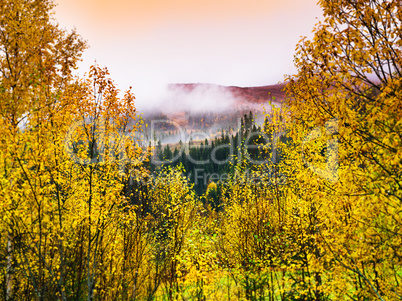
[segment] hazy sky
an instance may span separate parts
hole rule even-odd
[[[285,74],[294,73],[293,62],[294,49],[301,36],[310,36],[314,25],[323,17],[316,0],[133,0],[54,0],[58,5],[56,9],[56,18],[62,27],[69,29],[76,27],[78,32],[88,41],[90,48],[84,53],[84,60],[80,68],[80,73],[87,71],[89,66],[96,60],[101,66],[107,66],[120,89],[125,90],[128,86],[132,86],[137,97],[137,106],[141,107],[154,101],[162,91],[161,87],[168,83],[212,83],[225,85],[254,86],[274,84],[283,80]]]

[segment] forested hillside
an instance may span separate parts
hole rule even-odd
[[[270,116],[267,116],[263,125],[257,125],[255,121],[253,113],[251,111],[241,118],[239,129],[235,131],[221,131],[221,133],[212,139],[208,139],[195,141],[190,138],[186,146],[181,140],[173,146],[169,144],[164,145],[159,141],[154,150],[153,156],[153,160],[149,166],[150,171],[156,172],[162,168],[169,166],[179,167],[183,167],[183,174],[193,185],[195,192],[200,196],[206,192],[209,182],[213,181],[217,182],[218,186],[225,185],[226,180],[232,176],[240,176],[236,171],[236,166],[244,165],[242,157],[251,162],[246,169],[249,173],[260,165],[263,165],[274,160],[277,164],[280,160],[280,155],[273,141],[272,133],[268,135],[265,131],[269,126],[269,120]],[[221,205],[220,200],[216,199],[214,206]],[[283,141],[287,138],[283,135],[278,138]],[[244,178],[244,181],[250,181],[250,178]],[[245,177],[251,176],[248,173]]]

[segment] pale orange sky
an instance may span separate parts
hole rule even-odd
[[[314,25],[322,18],[321,9],[316,5],[317,0],[284,0],[280,1],[264,0],[152,0],[141,1],[116,0],[55,0],[57,6],[55,16],[61,26],[69,29],[76,27],[78,32],[89,42],[90,49],[85,52],[84,61],[81,65],[80,73],[87,71],[89,66],[96,59],[99,64],[108,66],[112,76],[122,90],[131,85],[134,89],[139,107],[155,102],[161,87],[167,83],[184,82],[206,82],[226,85],[253,86],[273,84],[283,80],[283,75],[295,72],[292,61],[295,47],[301,36],[310,35]]]

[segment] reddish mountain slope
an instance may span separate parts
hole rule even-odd
[[[238,105],[251,103],[256,104],[262,104],[271,101],[278,103],[281,103],[285,97],[285,93],[282,91],[284,86],[283,84],[269,85],[268,86],[250,87],[224,86],[217,85],[213,84],[196,84],[190,83],[188,84],[170,84],[167,89],[179,92],[183,92],[186,94],[191,94],[192,92],[207,91],[211,89],[218,89],[223,92],[228,92],[233,95],[233,98],[240,104]]]

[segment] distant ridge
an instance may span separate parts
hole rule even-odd
[[[202,83],[180,83],[176,84],[172,84],[168,85],[168,89],[171,90],[183,92],[190,95],[194,91],[200,89],[204,90],[213,89],[219,89],[223,91],[230,92],[239,104],[248,104],[246,103],[261,104],[267,103],[270,101],[277,103],[281,103],[285,98],[285,92],[283,92],[284,84],[269,85],[265,86],[249,87],[227,86],[218,85],[214,84]]]

